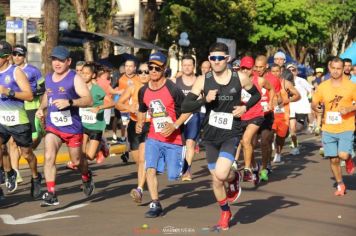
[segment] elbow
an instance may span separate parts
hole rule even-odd
[[[32,92],[29,92],[27,96],[26,101],[30,102],[33,101],[34,97]]]
[[[93,106],[93,100],[91,96],[88,98],[88,102],[87,106],[89,107]]]

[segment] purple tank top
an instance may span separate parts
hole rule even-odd
[[[53,101],[57,99],[78,99],[79,97],[75,90],[74,83],[74,79],[77,72],[70,70],[68,74],[59,82],[54,82],[52,78],[53,73],[48,74],[45,79],[45,83],[46,89],[47,94],[48,110],[46,118],[46,125],[53,128],[65,133],[75,134],[79,134],[83,132],[83,128],[79,114],[79,107],[68,107],[62,110],[58,110],[57,107],[52,104]]]

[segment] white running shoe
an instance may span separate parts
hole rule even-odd
[[[299,148],[297,147],[295,148],[293,148],[290,153],[293,155],[299,155],[300,153]]]
[[[281,155],[277,153],[276,152],[273,160],[274,163],[280,163],[281,161]]]

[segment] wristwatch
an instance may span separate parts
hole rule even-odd
[[[174,128],[177,130],[179,127],[179,125],[175,124],[173,124]]]
[[[15,91],[11,89],[10,89],[8,93],[8,97],[10,98],[14,98],[15,96]]]
[[[73,106],[73,100],[71,99],[69,99],[69,102],[68,100],[70,107]]]

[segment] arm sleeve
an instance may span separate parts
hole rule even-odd
[[[205,97],[202,99],[197,100],[197,99],[199,96],[194,94],[190,92],[189,92],[187,96],[185,98],[182,104],[182,108],[181,109],[182,113],[186,113],[193,112],[197,110],[203,105],[205,104]]]
[[[251,94],[251,98],[249,100],[245,105],[246,105],[247,110],[254,106],[261,98],[261,94],[260,93],[254,84],[249,90],[246,91],[250,94]]]
[[[144,93],[146,89],[146,86],[145,86],[141,87],[141,88],[138,93],[139,108],[139,112],[143,112],[141,113],[147,112],[148,108],[144,102],[143,99],[144,97]]]

